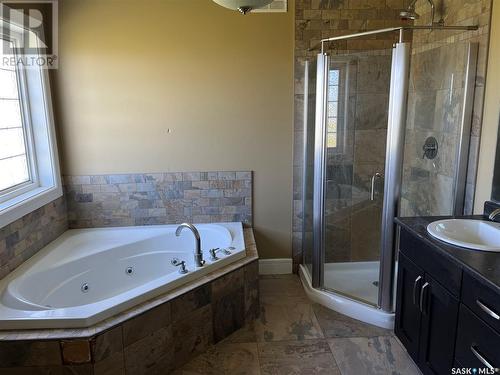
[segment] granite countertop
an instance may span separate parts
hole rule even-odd
[[[477,276],[484,280],[495,288],[500,291],[500,253],[479,251],[473,250],[451,245],[434,238],[427,232],[427,225],[437,220],[454,218],[461,219],[467,219],[484,220],[485,216],[479,215],[478,216],[448,217],[410,217],[396,218],[395,222],[402,227],[406,229],[420,239],[437,250],[448,256],[454,261]]]

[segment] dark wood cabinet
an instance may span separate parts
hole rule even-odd
[[[491,367],[498,368],[500,365],[500,334],[480,319],[465,305],[460,305],[459,330],[457,338],[456,352],[455,357],[463,366],[476,368],[483,367]]]
[[[399,261],[397,287],[395,333],[424,374],[439,374],[450,373],[454,362],[454,340],[450,340],[450,337],[455,337],[458,317],[459,303],[456,298],[422,269],[400,252]]]
[[[459,301],[453,295],[437,282],[427,275],[426,275],[424,284],[421,289],[422,311],[420,335],[419,356],[418,362],[423,373],[426,374],[444,374],[451,373],[454,361],[454,352],[455,342],[453,339],[456,335],[459,307]]]
[[[424,271],[403,255],[399,255],[397,289],[396,304],[395,331],[397,336],[404,345],[408,352],[416,363],[418,360],[419,341],[420,331],[421,313],[419,307],[419,292],[424,282]]]
[[[452,368],[464,366],[487,369],[488,365],[500,367],[500,333],[498,329],[500,325],[500,292],[450,260],[446,267],[447,259],[429,245],[407,231],[401,229],[396,301],[395,333],[423,374],[451,374]]]

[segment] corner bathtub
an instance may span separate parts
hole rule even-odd
[[[176,225],[86,229],[69,230],[41,250],[0,282],[0,329],[27,329],[88,327],[140,303],[164,293],[246,256],[242,223],[195,224],[200,233],[202,249],[206,265],[196,269],[194,262],[195,239],[191,231],[184,229],[179,238],[175,236]],[[211,261],[207,251],[212,248],[230,249],[231,255],[218,254],[219,260]],[[178,268],[170,263],[175,258],[186,261],[188,273],[180,274]]]

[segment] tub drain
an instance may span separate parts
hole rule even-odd
[[[84,283],[83,285],[82,283],[81,290],[83,293],[87,293],[89,291],[89,287],[88,283]]]

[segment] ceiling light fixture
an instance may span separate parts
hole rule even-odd
[[[253,10],[259,8],[263,7],[270,4],[274,0],[212,0],[217,4],[229,9],[237,10],[244,15]]]

